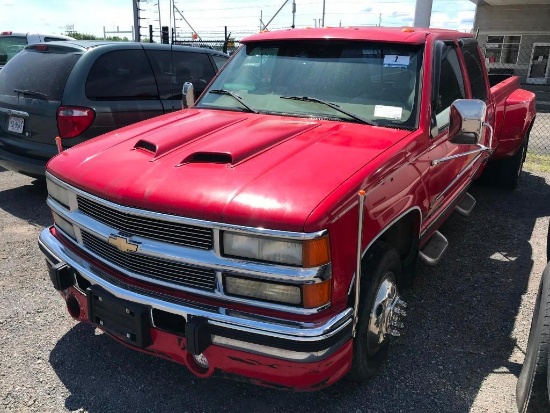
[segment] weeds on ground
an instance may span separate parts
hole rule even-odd
[[[524,165],[524,169],[529,171],[550,173],[550,154],[534,154],[528,152]]]

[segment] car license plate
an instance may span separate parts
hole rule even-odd
[[[24,119],[19,117],[14,116],[10,116],[8,120],[8,131],[14,132],[17,133],[23,133],[24,125]]]

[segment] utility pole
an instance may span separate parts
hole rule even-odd
[[[323,4],[322,19],[322,26],[320,27],[324,27],[325,25],[325,0],[323,0]]]
[[[133,18],[134,24],[133,37],[133,41],[137,42],[141,42],[140,35],[140,22],[139,13],[140,9],[139,8],[139,1],[141,0],[132,0],[133,6]],[[105,32],[104,35],[105,37]]]
[[[293,0],[292,11],[293,16],[292,19],[292,28],[295,28],[295,23],[296,7],[296,2],[297,1]]]
[[[429,28],[430,24],[433,0],[416,0],[415,14],[414,21],[414,27],[424,27]]]

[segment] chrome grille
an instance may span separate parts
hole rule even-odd
[[[100,222],[117,230],[130,234],[164,242],[196,248],[205,249],[212,249],[213,241],[213,233],[212,229],[198,226],[194,226],[160,219],[141,216],[117,210],[78,195],[78,209],[83,213]]]
[[[215,274],[214,270],[203,268],[174,261],[143,255],[136,253],[124,253],[108,243],[82,230],[82,237],[85,247],[100,257],[124,269],[142,276],[153,279],[188,287],[213,291],[215,287]]]

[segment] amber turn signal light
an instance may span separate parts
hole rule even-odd
[[[330,262],[330,255],[329,240],[328,236],[323,236],[323,237],[305,241],[303,243],[303,248],[302,252],[303,258],[303,267],[305,268],[314,267],[326,264]]]
[[[305,308],[317,308],[329,303],[331,298],[331,279],[318,283],[312,284],[307,284],[303,286],[302,294],[303,306]]]

